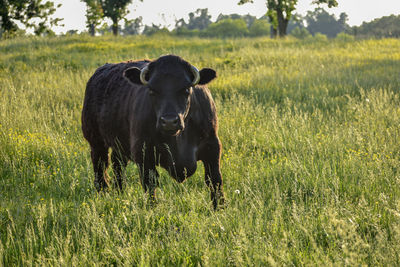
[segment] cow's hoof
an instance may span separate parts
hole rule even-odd
[[[94,183],[94,185],[98,193],[106,191],[109,186],[107,182],[105,181],[100,181],[96,180]]]
[[[214,210],[220,210],[225,208],[225,200],[224,196],[222,192],[221,192],[218,194],[212,199],[213,205]]]
[[[153,194],[149,194],[147,203],[148,207],[152,207],[156,206],[157,202],[157,200],[155,194],[156,193],[151,193]]]

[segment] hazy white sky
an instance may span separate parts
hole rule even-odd
[[[254,0],[254,4],[237,5],[238,0],[144,0],[141,2],[134,0],[129,7],[130,13],[127,18],[134,18],[142,15],[144,24],[151,25],[151,23],[166,25],[175,25],[175,19],[183,18],[188,19],[188,13],[194,11],[198,8],[208,8],[213,20],[221,13],[226,14],[238,13],[239,14],[250,14],[259,17],[265,14],[266,10],[265,0]],[[339,4],[338,8],[332,8],[327,11],[336,14],[337,18],[341,12],[346,12],[349,17],[349,25],[359,25],[364,21],[369,21],[375,18],[393,14],[397,15],[400,14],[400,0],[338,0]],[[79,0],[55,0],[56,3],[61,3],[62,7],[57,10],[56,16],[64,19],[63,23],[66,26],[53,29],[57,32],[65,32],[71,29],[85,30],[85,4]],[[309,10],[313,10],[316,6],[311,4],[312,0],[299,0],[296,12],[304,15]]]

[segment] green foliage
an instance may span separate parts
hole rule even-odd
[[[271,26],[266,19],[258,19],[253,22],[249,28],[249,36],[255,37],[262,36],[267,36],[270,34],[270,30]]]
[[[210,24],[210,26],[205,30],[205,34],[206,36],[215,37],[241,37],[245,36],[248,32],[247,26],[245,21],[241,19],[224,19],[217,22]]]
[[[208,13],[208,9],[199,9],[194,12],[189,13],[189,22],[187,23],[183,18],[176,21],[174,33],[179,36],[184,36],[215,37],[221,37],[225,38],[230,37],[237,37],[250,36],[254,37],[259,36],[265,36],[269,34],[270,26],[268,22],[264,19],[257,20],[255,16],[247,15],[232,14],[226,15],[220,14],[215,23],[211,23],[211,17]],[[154,28],[155,24],[151,27],[147,26],[147,30]]]
[[[355,40],[353,39],[355,39],[353,35],[350,35],[346,33],[343,32],[339,33],[336,37],[336,39],[341,41],[344,42],[350,42]]]
[[[314,38],[313,39],[318,42],[326,42],[328,41],[328,37],[324,34],[318,32],[314,34]]]
[[[152,26],[150,26],[146,25],[143,31],[143,34],[149,36],[156,35],[154,34],[161,35],[169,35],[170,33],[168,29],[159,25],[152,24]]]
[[[347,30],[349,27],[346,22],[348,17],[346,13],[341,13],[339,19],[336,19],[335,15],[329,13],[321,8],[317,8],[313,11],[308,11],[306,16],[304,18],[307,24],[307,30],[313,35],[318,32],[326,35],[331,38],[334,38],[338,34]]]
[[[211,21],[211,16],[212,15],[208,14],[208,9],[206,8],[204,9],[198,9],[194,12],[190,12],[189,15],[189,19],[188,24],[184,25],[187,29],[192,30],[203,30],[207,28],[212,22]]]
[[[211,15],[207,13],[209,12],[207,8],[203,9],[198,9],[194,12],[190,12],[189,15],[189,20],[187,24],[186,22],[183,18],[176,21],[175,28],[173,32],[175,34],[179,36],[186,36],[190,37],[195,36],[200,36],[207,27],[212,23],[211,20]]]
[[[127,9],[128,4],[132,3],[132,0],[99,0],[101,5],[101,9],[103,10],[104,17],[109,17],[112,21],[112,30],[114,35],[118,35],[119,29],[118,25],[119,21],[125,17],[129,12]]]
[[[246,22],[242,19],[224,19],[217,22],[210,24],[209,26],[203,33],[204,36],[213,37],[241,37],[246,36],[249,32],[247,28]]]
[[[200,35],[200,31],[198,29],[190,30],[185,27],[181,27],[177,28],[172,32],[178,36],[197,37],[201,36]]]
[[[398,266],[400,246],[400,126],[400,39],[315,42],[294,39],[272,40],[268,38],[230,39],[212,39],[132,36],[122,37],[105,36],[92,38],[86,35],[39,38],[17,38],[0,42],[0,265],[5,266],[326,266]],[[141,187],[137,167],[130,163],[125,174],[127,182],[124,192],[109,191],[98,195],[94,188],[89,146],[82,136],[80,118],[86,82],[98,67],[107,62],[118,62],[129,59],[154,58],[167,53],[180,55],[199,68],[211,67],[217,70],[218,78],[210,84],[219,117],[219,134],[223,145],[221,165],[227,204],[225,209],[214,212],[209,199],[209,192],[204,183],[204,169],[199,161],[197,173],[184,183],[178,184],[162,170],[156,205],[150,205]]]
[[[90,35],[94,36],[96,32],[96,28],[102,23],[103,18],[107,17],[111,19],[112,21],[111,29],[114,35],[118,35],[121,30],[120,26],[118,25],[119,21],[125,17],[130,11],[126,8],[133,1],[131,0],[80,0],[86,3],[87,7],[86,15],[86,19],[87,25]],[[132,35],[139,34],[140,30],[142,26],[142,17],[139,17],[133,20],[125,20],[125,27],[123,33],[127,35]],[[104,33],[108,31],[103,25],[100,30],[100,32]]]
[[[87,7],[86,14],[86,24],[89,31],[90,35],[94,36],[96,32],[96,28],[100,25],[103,18],[104,14],[100,0],[81,0],[81,1],[86,3]]]
[[[338,6],[338,4],[337,0],[313,0],[313,4],[327,4],[329,8]]]
[[[400,15],[395,16],[394,14],[390,16],[385,16],[381,18],[376,19],[370,22],[365,22],[360,26],[355,26],[349,31],[356,36],[362,37],[387,38],[400,38]]]
[[[18,29],[16,22],[23,24],[27,29],[32,28],[36,35],[52,35],[51,27],[59,25],[62,20],[63,19],[51,17],[61,5],[60,3],[55,7],[54,2],[50,1],[43,2],[42,0],[0,0],[0,24],[2,35],[9,36],[14,36]]]
[[[297,27],[301,28],[305,28],[305,19],[302,15],[298,14],[293,14],[291,20],[289,20],[287,31],[289,33]]]
[[[142,32],[140,32],[143,25],[143,21],[142,23],[143,18],[141,16],[137,18],[126,22],[123,31],[122,31],[124,35],[138,35]]]
[[[306,28],[302,27],[304,28],[297,27],[293,29],[290,34],[294,37],[299,39],[303,39],[310,38],[311,36],[311,35]]]
[[[108,25],[106,22],[102,22],[104,23],[99,27],[98,27],[96,31],[101,35],[111,35],[112,33],[112,26]]]
[[[288,24],[292,17],[292,14],[296,7],[298,0],[266,0],[267,10],[267,15],[270,21],[274,28],[274,34],[275,38],[278,34],[281,38],[282,37],[286,36]],[[316,4],[326,4],[330,7],[338,6],[337,0],[314,0],[313,3]],[[254,0],[240,0],[238,3],[239,5],[247,3],[252,3]]]
[[[250,28],[251,26],[257,19],[256,17],[249,14],[244,15],[234,14],[229,14],[227,15],[223,14],[219,14],[216,21],[217,22],[221,20],[228,19],[233,19],[231,20],[239,19],[243,19],[246,23],[247,27]]]

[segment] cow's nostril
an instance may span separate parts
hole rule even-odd
[[[165,117],[160,117],[160,121],[162,126],[166,126],[166,122],[164,118]]]
[[[177,116],[170,116],[166,117],[162,116],[161,118],[160,116],[160,122],[163,127],[175,127],[179,125],[179,117]]]

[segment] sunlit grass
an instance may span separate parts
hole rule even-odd
[[[76,36],[60,38],[29,38],[0,41],[0,265],[202,265],[400,265],[400,165],[399,158],[400,136],[400,41],[393,39],[354,41],[330,40],[326,42],[289,40],[251,39],[226,40],[129,37],[125,38]],[[220,135],[223,145],[222,166],[227,204],[226,209],[214,212],[209,201],[209,194],[204,182],[204,171],[200,162],[196,174],[183,184],[177,184],[162,169],[157,205],[151,206],[141,188],[136,167],[132,163],[126,170],[127,188],[122,194],[113,191],[97,195],[93,185],[93,175],[88,146],[81,133],[80,118],[85,84],[96,68],[106,63],[141,58],[154,58],[167,53],[179,54],[199,68],[211,67],[217,70],[219,78],[209,86],[218,107]]]

